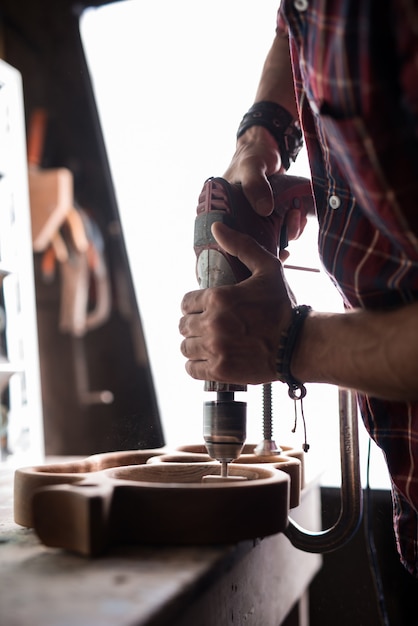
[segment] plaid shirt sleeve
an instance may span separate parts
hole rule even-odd
[[[315,0],[283,0],[278,13],[277,27],[279,32],[289,34],[300,119],[308,151],[320,230],[319,247],[324,267],[343,296],[346,306],[370,309],[386,309],[418,300],[418,14],[412,0],[400,3],[395,0],[336,0],[326,3]],[[387,402],[374,398],[359,396],[359,403],[367,430],[383,450],[391,477],[394,507],[394,527],[401,560],[411,574],[418,577],[418,403]]]

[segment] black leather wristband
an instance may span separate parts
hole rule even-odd
[[[276,103],[268,101],[261,101],[254,104],[243,117],[237,132],[237,139],[243,134],[252,126],[262,126],[270,132],[277,142],[283,166],[286,170],[290,167],[291,161],[295,161],[298,154],[303,145],[303,136],[298,121],[294,120],[290,112]]]
[[[280,380],[288,385],[289,389],[289,396],[294,399],[303,398],[306,394],[306,390],[303,383],[293,377],[290,366],[292,357],[299,338],[302,327],[312,308],[307,305],[301,305],[295,307],[292,312],[292,317],[290,325],[287,330],[282,333],[281,339],[277,353],[276,364],[276,370]]]

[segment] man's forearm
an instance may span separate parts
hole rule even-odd
[[[397,401],[418,400],[418,302],[394,310],[377,312],[358,310],[337,314],[316,312],[311,314],[306,321],[291,364],[292,373],[296,379],[306,382],[319,382],[333,384],[358,390],[373,396]]]
[[[289,48],[288,38],[282,35],[276,35],[272,46],[268,54],[264,64],[255,99],[256,102],[263,101],[271,101],[281,105],[285,108],[296,118],[298,117],[294,88],[292,69]]]

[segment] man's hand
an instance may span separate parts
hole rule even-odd
[[[280,261],[260,246],[250,236],[239,233],[220,223],[212,225],[212,231],[219,245],[230,254],[236,256],[250,269],[252,276],[241,283],[191,292],[185,295],[182,304],[183,316],[178,327],[184,338],[180,349],[187,359],[186,370],[195,379],[242,384],[257,384],[277,380],[275,360],[281,332],[288,327],[291,316],[291,296],[284,279]]]
[[[228,168],[223,177],[231,183],[242,183],[244,193],[255,211],[263,216],[269,215],[273,209],[273,196],[267,177],[283,171],[279,149],[275,138],[263,126],[252,126],[238,139],[236,151]],[[266,101],[275,102],[287,110],[296,120],[298,115],[294,89],[292,65],[287,34],[277,33],[265,61],[255,97],[255,102]]]
[[[273,193],[267,177],[281,171],[281,159],[276,140],[266,129],[260,126],[252,126],[238,139],[236,150],[231,162],[223,177],[231,183],[241,183],[244,193],[254,210],[261,216],[267,216],[271,214],[274,208]]]
[[[236,151],[229,167],[223,177],[231,183],[240,183],[244,194],[256,213],[262,216],[267,216],[271,214],[274,208],[274,195],[268,177],[280,172],[281,166],[280,154],[275,140],[265,128],[256,126],[248,129],[238,141]],[[302,205],[301,210],[293,208],[288,210],[284,219],[287,229],[287,237],[289,241],[297,239],[302,233],[307,223],[306,205]],[[280,258],[283,263],[288,257],[290,253],[286,250],[281,250]],[[313,214],[313,203],[309,212]]]

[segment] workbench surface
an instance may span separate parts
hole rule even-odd
[[[0,622],[2,626],[195,626],[248,626],[277,626],[304,593],[321,564],[321,557],[296,550],[282,534],[260,540],[243,542],[232,546],[155,548],[138,546],[114,548],[99,558],[91,559],[43,546],[33,531],[16,525],[13,520],[13,468],[0,468]],[[291,512],[295,520],[311,529],[318,529],[319,509],[319,490],[317,486],[304,490],[301,506]]]

